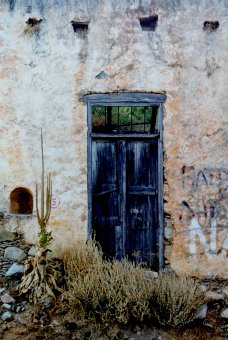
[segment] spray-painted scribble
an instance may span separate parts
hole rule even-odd
[[[197,241],[200,243],[209,259],[212,255],[217,253],[217,233],[218,229],[227,229],[228,225],[228,170],[224,169],[203,169],[197,170],[192,166],[188,167],[184,166],[182,168],[182,188],[185,193],[186,191],[186,199],[182,201],[182,206],[180,218],[181,221],[187,224],[189,235],[189,252],[193,255],[197,253]]]
[[[57,208],[60,204],[60,200],[58,196],[54,195],[52,195],[51,209],[52,208],[53,209]]]

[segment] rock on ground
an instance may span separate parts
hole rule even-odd
[[[204,285],[199,285],[199,288],[201,292],[205,293],[207,291],[208,287],[207,286],[203,284]]]
[[[8,310],[12,309],[11,308],[11,304],[4,303],[2,306],[4,308]]]
[[[205,319],[207,315],[207,312],[208,308],[207,304],[203,304],[203,305],[199,307],[196,314],[196,318],[199,319]]]
[[[208,291],[208,293],[207,291],[205,295],[207,299],[208,297],[208,299],[217,301],[220,300],[224,300],[224,295],[216,292],[210,291]]]
[[[1,302],[4,304],[10,304],[15,302],[15,299],[12,297],[7,293],[5,293],[1,298]]]
[[[221,311],[221,317],[227,319],[228,319],[228,308],[224,309]]]
[[[158,278],[158,273],[157,272],[148,270],[148,271],[145,272],[146,277],[151,279],[155,279]]]
[[[6,258],[15,261],[21,262],[22,261],[27,257],[26,253],[21,249],[16,247],[8,247],[5,249],[4,258]]]
[[[14,241],[16,237],[16,234],[5,230],[6,229],[2,226],[0,226],[0,243],[6,241]]]
[[[29,249],[28,254],[30,256],[35,256],[36,254],[36,246],[33,246]]]
[[[4,321],[11,321],[13,318],[13,313],[12,313],[8,311],[4,313],[3,313],[1,317],[1,320]]]
[[[24,273],[24,266],[22,265],[20,265],[16,263],[14,263],[8,270],[5,275],[7,277],[13,276],[13,275],[17,274]]]
[[[223,294],[227,297],[228,297],[228,286],[226,286],[223,290]]]

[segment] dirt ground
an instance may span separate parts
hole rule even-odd
[[[1,321],[0,326],[0,340],[41,340],[45,339],[56,340],[79,340],[86,339],[90,340],[107,339],[116,340],[120,339],[131,340],[147,340],[180,339],[187,340],[196,339],[200,340],[213,339],[228,339],[228,326],[220,317],[220,309],[218,303],[211,306],[206,319],[180,329],[162,328],[147,324],[139,325],[133,324],[126,326],[113,325],[108,327],[107,325],[87,325],[81,322],[77,322],[66,315],[66,305],[63,305],[62,301],[57,301],[48,307],[41,304],[34,306],[28,303],[25,311],[16,314],[14,320],[9,322],[5,322]]]

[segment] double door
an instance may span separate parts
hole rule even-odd
[[[124,138],[92,138],[92,167],[91,171],[92,191],[92,228],[96,239],[100,244],[105,255],[108,257],[119,259],[127,258],[137,263],[145,262],[151,267],[156,267],[158,260],[158,234],[159,230],[158,213],[158,139],[132,139]]]

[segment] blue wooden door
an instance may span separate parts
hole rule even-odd
[[[101,245],[104,252],[107,256],[114,257],[118,259],[127,258],[137,263],[145,262],[151,267],[157,266],[158,236],[158,140],[142,139],[131,139],[122,137],[114,139],[105,139],[94,138],[92,142],[92,226],[96,238]]]

